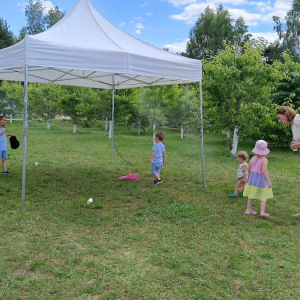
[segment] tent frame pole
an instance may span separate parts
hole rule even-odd
[[[205,172],[204,155],[204,142],[203,117],[203,106],[202,87],[202,83],[200,80],[199,85],[199,89],[200,107],[200,126],[201,142],[201,146],[202,164],[202,172],[203,186],[204,190],[206,187],[205,176]]]
[[[23,212],[25,209],[25,202],[26,182],[26,163],[27,143],[27,123],[28,103],[28,67],[27,63],[24,67],[24,108],[23,129],[23,160],[22,181],[22,195],[21,208]]]
[[[115,102],[114,104],[115,92],[115,81],[114,76],[116,75],[113,75],[112,78],[112,123],[111,121],[112,131],[111,129],[112,136],[111,141],[112,139],[111,152],[111,162],[113,165],[113,159],[114,143],[114,110],[115,106],[114,108]]]

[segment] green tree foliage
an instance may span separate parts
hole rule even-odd
[[[58,6],[55,7],[50,9],[46,15],[44,17],[46,29],[47,29],[53,26],[54,25],[64,17],[65,13],[60,10]]]
[[[49,84],[31,83],[28,88],[29,106],[29,111],[32,115],[32,118],[36,119],[40,119],[44,121],[47,121],[48,125],[48,129],[50,129],[50,123],[51,119],[54,119],[56,115],[61,113],[61,107],[60,102],[64,95],[64,91],[62,86]]]
[[[205,78],[203,82],[208,104],[211,105],[208,114],[210,118],[214,123],[214,129],[222,130],[226,128],[236,132],[234,139],[236,146],[233,142],[233,149],[232,154],[235,155],[239,135],[248,139],[256,138],[261,134],[260,125],[269,122],[269,114],[272,112],[266,113],[266,107],[270,107],[272,103],[270,95],[275,88],[281,77],[280,73],[278,70],[280,64],[278,63],[271,65],[266,64],[262,59],[265,43],[262,41],[253,41],[251,42],[246,42],[243,47],[225,43],[225,49],[220,51],[217,55],[204,63]]]
[[[14,44],[15,40],[14,34],[9,30],[9,27],[6,21],[0,17],[0,49],[6,48]]]
[[[194,27],[190,31],[190,39],[187,45],[186,55],[191,58],[202,59],[206,57],[207,53],[211,55],[216,55],[219,50],[224,48],[224,40],[236,45],[242,45],[243,41],[249,40],[250,36],[247,32],[249,30],[242,17],[236,20],[232,19],[228,11],[224,9],[221,4],[216,10],[207,7],[203,13],[201,13]]]
[[[166,95],[170,87],[168,86],[157,86],[155,87],[148,87],[143,89],[142,91],[141,98],[142,103],[141,101],[142,108],[146,115],[150,126],[154,125],[157,126],[162,126],[166,124],[167,123],[167,119],[165,113],[166,99]]]
[[[43,32],[46,28],[45,16],[44,15],[45,9],[43,5],[42,1],[36,1],[30,0],[28,4],[26,5],[25,9],[25,13],[27,26],[25,27],[26,33],[26,34],[31,35],[37,34]]]
[[[190,84],[188,85],[171,85],[166,96],[166,115],[168,119],[169,125],[175,126],[180,129],[181,125],[186,132],[190,131],[189,130],[198,128],[199,124],[199,88],[198,84]]]
[[[23,85],[18,82],[14,82],[4,81],[1,83],[0,90],[0,99],[5,101],[3,101],[1,105],[0,103],[0,109],[2,113],[4,108],[5,108],[5,113],[9,114],[13,113],[17,110],[21,110],[23,106],[23,100],[24,92]],[[6,109],[9,105],[10,109],[6,111]]]
[[[44,31],[52,26],[58,22],[65,14],[65,13],[60,10],[58,6],[51,8],[47,14],[45,14],[45,8],[41,0],[36,1],[30,0],[27,4],[25,8],[26,26],[21,29],[20,33],[19,40],[23,39],[27,35],[32,35],[40,33]]]
[[[273,102],[279,105],[282,105],[287,102],[291,103],[296,107],[300,107],[300,64],[298,61],[294,61],[293,57],[287,53],[283,54],[284,59],[284,63],[280,67],[280,71],[285,75],[280,81],[276,89],[273,94]]]
[[[283,59],[283,51],[289,50],[296,61],[299,56],[300,52],[300,0],[293,0],[291,9],[288,12],[283,22],[279,16],[273,16],[273,20],[275,23],[274,29],[275,29],[278,35],[278,40],[271,44],[266,50],[266,54],[265,54],[269,61],[273,61],[276,59]]]
[[[128,124],[130,119],[132,115],[135,115],[135,104],[140,96],[140,90],[138,89],[123,89],[121,90],[116,90],[115,95],[115,120],[116,122]],[[111,95],[111,90],[110,93]]]
[[[90,127],[92,122],[99,116],[99,112],[98,108],[101,107],[100,104],[101,99],[98,96],[95,89],[70,86],[62,86],[63,92],[60,103],[63,115],[71,117],[73,125],[81,125],[86,127]]]

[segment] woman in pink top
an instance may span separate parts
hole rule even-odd
[[[261,210],[260,215],[263,217],[269,217],[270,215],[265,212],[266,204],[267,199],[273,198],[272,186],[267,169],[268,163],[266,156],[270,152],[267,146],[267,142],[260,140],[256,142],[255,148],[251,151],[256,155],[251,160],[248,167],[249,176],[244,191],[243,196],[248,198],[248,202],[247,209],[245,213],[247,215],[257,215],[256,211],[253,211],[252,207],[254,200],[261,200]]]

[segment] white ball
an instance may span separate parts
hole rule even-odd
[[[38,162],[35,162],[35,166],[38,166]]]
[[[93,199],[92,198],[88,198],[90,199],[87,201],[87,204],[89,204],[93,203]]]

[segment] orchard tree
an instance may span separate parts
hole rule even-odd
[[[112,92],[113,91],[109,90],[96,89],[95,92],[96,92],[96,96],[99,100],[99,104],[97,109],[98,115],[98,119],[103,119],[104,117],[105,123],[105,131],[109,130],[108,129],[108,119],[112,118],[111,117],[112,111]]]
[[[147,108],[148,110],[148,106],[145,102],[144,94],[146,89],[142,88],[138,88],[140,89],[132,89],[133,92],[134,90],[134,97],[131,98],[131,108],[129,116],[128,114],[128,118],[127,122],[126,122],[130,129],[137,131],[138,135],[140,135],[141,131],[145,131],[146,128],[149,127],[148,113]]]
[[[62,86],[50,84],[31,83],[28,88],[29,104],[29,110],[32,114],[32,117],[36,119],[41,119],[47,122],[47,128],[49,131],[51,124],[51,120],[55,118],[56,115],[61,113],[60,99],[64,96],[64,92]]]
[[[181,140],[184,136],[184,131],[188,132],[191,129],[197,128],[199,124],[198,124],[197,120],[199,120],[199,89],[198,85],[190,84],[188,85],[175,85],[171,86],[166,95],[166,107],[168,122],[173,125],[181,129]]]
[[[116,101],[116,106],[115,111],[116,117],[116,121],[127,124],[131,129],[137,130],[139,135],[145,128],[148,123],[142,104],[142,100],[143,88],[137,88],[135,89],[129,89],[117,90],[115,99]]]
[[[272,105],[271,93],[275,88],[282,76],[278,69],[281,63],[275,63],[271,65],[266,64],[262,59],[263,52],[265,48],[265,40],[246,42],[243,47],[225,43],[225,49],[220,51],[216,56],[204,62],[204,77],[203,84],[208,101],[212,107],[210,116],[218,129],[224,128],[234,130],[234,134],[231,154],[235,155],[237,151],[239,137],[243,132],[247,132],[250,136],[253,130],[259,130],[260,124],[264,118],[268,118],[268,114],[264,114],[264,106],[268,106]],[[261,114],[255,114],[251,108],[257,105],[262,106]]]
[[[99,99],[94,89],[90,88],[77,87],[71,86],[63,86],[63,94],[61,98],[61,106],[64,116],[70,116],[72,120],[73,126],[73,133],[77,133],[77,126],[80,125],[84,126],[85,117],[89,127],[92,121],[95,120],[98,112],[99,103]]]
[[[157,130],[157,126],[162,126],[167,123],[167,119],[165,114],[166,98],[167,90],[171,87],[167,86],[156,86],[154,87],[148,87],[143,89],[141,97],[141,103],[143,111],[145,112],[150,126],[152,126],[153,132],[153,141],[155,144],[155,131]]]
[[[224,48],[223,40],[239,46],[250,38],[251,35],[247,34],[248,27],[242,17],[236,20],[232,19],[229,12],[221,5],[215,10],[209,7],[207,7],[200,15],[194,27],[190,31],[190,41],[187,43],[186,56],[197,59],[202,59],[206,57],[207,53],[211,55],[216,55],[218,51]]]
[[[11,120],[12,123],[12,116],[17,110],[21,110],[23,106],[24,89],[22,84],[18,82],[15,82],[3,81],[0,86],[0,99],[4,100],[6,102],[1,103],[0,106],[0,110],[4,113],[10,114]]]

